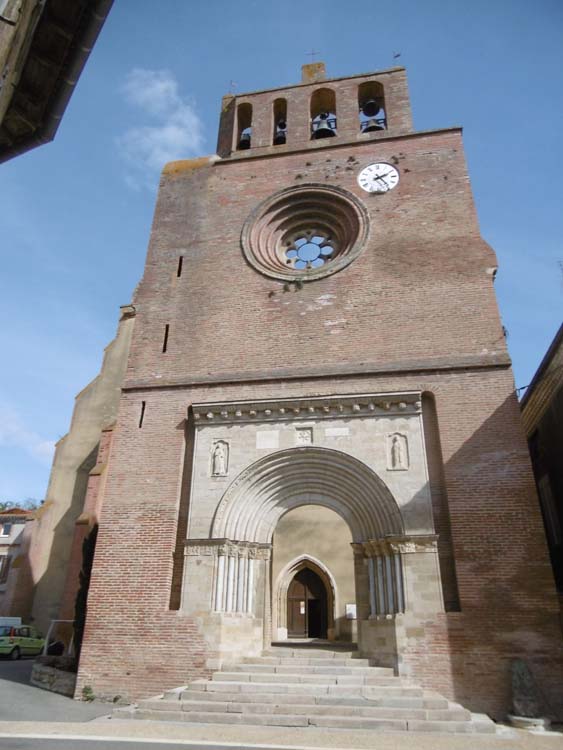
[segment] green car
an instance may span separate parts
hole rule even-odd
[[[41,653],[44,645],[44,640],[33,626],[25,625],[16,626],[4,625],[0,627],[0,655],[6,655],[15,660],[26,655],[37,655]]]

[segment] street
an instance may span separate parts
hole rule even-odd
[[[0,659],[0,721],[74,722],[87,721],[111,713],[112,708],[109,704],[93,703],[82,703],[63,696],[40,689],[29,684],[34,659],[30,658],[13,661],[6,659]]]
[[[4,738],[0,736],[0,750],[165,750],[185,750],[189,746],[194,747],[194,743],[168,741],[164,740],[158,741],[145,741],[137,739],[131,740],[126,739],[116,740],[101,738],[79,739],[74,737],[68,738],[58,738],[16,737]],[[214,749],[220,747],[214,745]]]

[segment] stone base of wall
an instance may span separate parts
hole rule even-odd
[[[34,686],[70,697],[74,696],[77,675],[73,672],[64,671],[38,662],[34,662],[30,682]]]

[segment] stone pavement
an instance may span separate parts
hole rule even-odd
[[[352,731],[335,729],[238,726],[198,725],[178,725],[164,722],[112,720],[106,717],[85,723],[11,722],[0,722],[0,749],[4,738],[34,736],[64,737],[113,738],[182,742],[199,748],[216,749],[240,747],[281,748],[320,748],[348,750],[563,750],[563,734],[558,732],[532,734],[523,731],[506,728],[493,735],[442,735],[430,733],[376,733],[360,730]]]

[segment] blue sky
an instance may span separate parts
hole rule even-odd
[[[2,367],[0,371],[0,501],[44,497],[54,442],[67,431],[75,394],[98,373],[104,347],[115,333],[119,305],[128,303],[142,272],[161,164],[166,160],[214,153],[220,100],[233,79],[239,92],[296,83],[307,52],[316,49],[332,77],[406,65],[417,130],[463,125],[467,158],[483,236],[496,249],[500,266],[496,287],[518,386],[527,385],[561,322],[563,295],[563,137],[563,3],[556,0],[396,0],[390,3],[324,0],[319,3],[209,0],[203,4],[179,0],[116,0],[53,142],[0,166],[2,289],[0,297]]]

